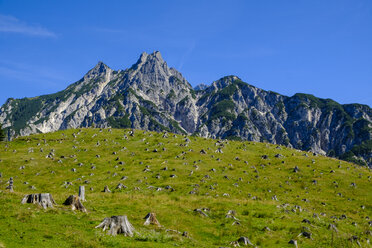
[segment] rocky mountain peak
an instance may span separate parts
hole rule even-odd
[[[185,80],[181,73],[173,68],[168,67],[167,63],[163,59],[159,51],[156,51],[148,55],[146,52],[142,53],[136,64],[132,66],[130,71],[131,85],[135,88],[147,93],[150,91],[157,95],[161,90],[164,94],[168,94],[171,90],[176,91],[181,90],[181,88],[192,88],[190,84]],[[161,99],[161,95],[155,97],[156,99],[160,97]]]
[[[164,62],[163,58],[162,57],[160,52],[158,51],[154,51],[150,56],[154,57],[155,58],[160,61]]]
[[[108,66],[101,61],[99,61],[96,65],[95,67],[94,67],[90,70],[88,72],[85,76],[85,79],[91,79],[103,76],[104,75],[108,73],[106,72],[112,71]]]
[[[241,83],[241,79],[239,77],[232,75],[228,76],[226,76],[212,83],[211,87],[207,90],[211,91],[220,90],[232,84],[237,81],[240,81]]]
[[[147,58],[149,55],[148,53],[144,52],[140,55],[140,56],[136,64],[134,65],[141,64],[142,64],[146,62]]]
[[[159,51],[152,52],[154,53],[149,54],[145,52],[142,53],[139,58],[137,62],[132,67],[132,69],[137,70],[143,67],[144,66],[149,65],[154,67],[155,66],[162,66],[166,65],[166,63],[163,59]]]
[[[176,102],[184,98],[192,88],[191,86],[178,71],[173,68],[168,67],[167,63],[163,59],[159,51],[156,51],[150,54],[143,52],[135,64],[130,68],[129,73],[130,82],[129,83],[130,87],[135,90],[144,99],[151,101],[157,105],[163,106],[163,100],[164,102],[167,98],[169,102],[172,97],[172,101]],[[164,108],[166,109],[170,108],[174,109],[174,106],[167,106],[168,102]]]

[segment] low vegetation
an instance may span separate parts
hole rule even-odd
[[[265,143],[217,140],[165,133],[111,129],[90,129],[67,130],[18,138],[11,142],[0,142],[0,247],[223,247],[232,247],[235,241],[249,242],[258,247],[294,247],[294,241],[301,247],[368,247],[367,240],[372,238],[372,215],[371,172],[368,168],[335,159]],[[106,217],[124,216],[134,228],[133,236],[120,234],[113,236],[97,227]],[[57,205],[45,209],[38,204],[26,203],[21,205],[21,200],[28,194],[50,193]],[[71,206],[62,205],[69,196],[77,194],[81,185],[85,186],[85,199],[83,203],[87,212],[73,211]],[[147,213],[153,213],[160,225],[144,225]],[[13,192],[7,189],[10,177],[13,177]]]

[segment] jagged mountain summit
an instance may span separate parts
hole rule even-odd
[[[228,76],[215,81],[209,86],[202,85],[193,89],[180,72],[168,66],[158,51],[151,54],[142,53],[137,62],[127,70],[114,71],[101,61],[81,79],[58,93],[31,98],[15,99],[9,98],[0,110],[0,122],[7,131],[9,138],[21,135],[49,132],[69,128],[92,127],[132,128],[159,131],[165,130],[177,133],[192,134],[204,137],[238,139],[254,141],[263,141],[334,156],[364,164],[372,165],[372,110],[368,105],[348,104],[342,105],[330,99],[322,99],[306,94],[296,94],[290,97],[257,88],[244,82],[236,76]]]

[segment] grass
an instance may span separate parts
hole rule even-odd
[[[162,133],[136,131],[133,137],[126,130],[90,129],[68,130],[19,138],[7,143],[0,143],[0,171],[2,175],[0,186],[0,247],[221,247],[230,247],[230,242],[246,235],[257,247],[294,247],[287,242],[292,238],[298,240],[299,247],[359,247],[348,239],[355,234],[363,247],[368,247],[367,242],[369,226],[367,216],[372,217],[371,173],[367,168],[334,159],[270,144],[251,142],[223,141],[222,154],[215,152],[219,146],[217,140],[189,137],[190,142],[186,142],[186,136],[169,134],[165,138]],[[100,229],[93,228],[105,218],[113,215],[126,215],[138,232],[132,237],[108,236]],[[19,203],[25,194],[50,192],[58,204],[55,208],[44,210],[36,205]],[[87,214],[73,211],[61,203],[71,194],[77,194],[79,185],[85,185]],[[163,228],[143,226],[144,216],[149,212],[155,212]],[[241,225],[233,225],[234,219],[225,217],[229,210],[234,210]],[[14,193],[5,190],[9,177],[14,177]],[[207,217],[203,217],[192,210],[198,208],[208,208]],[[312,233],[312,239],[297,236],[305,229]],[[189,233],[190,239],[178,233],[165,231],[168,229]],[[338,227],[338,234],[328,229],[330,222]],[[120,190],[114,188],[121,182],[128,188]],[[45,157],[54,148],[54,160]],[[101,192],[106,184],[113,193]],[[74,183],[67,188],[63,186],[65,181]],[[300,172],[293,173],[294,166],[299,166]],[[173,192],[164,188],[168,185],[174,188]],[[310,224],[302,223],[303,218],[310,220]],[[157,192],[149,186],[164,189]],[[301,206],[302,211],[295,210],[295,205]],[[199,154],[203,148],[208,154]],[[151,171],[143,172],[147,165]],[[284,156],[279,158],[274,157],[279,153]],[[121,181],[122,176],[127,176],[127,180]],[[265,231],[264,227],[269,227],[271,231]],[[32,184],[37,190],[29,189]],[[345,213],[346,219],[339,218]],[[268,155],[266,160],[261,155]],[[178,177],[171,178],[172,173]],[[272,199],[275,194],[277,201]]]

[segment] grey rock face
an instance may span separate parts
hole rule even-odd
[[[208,85],[202,83],[194,87],[194,90],[198,91],[200,90],[204,90],[209,87],[208,86]]]
[[[341,105],[329,99],[320,99],[311,95],[299,94],[289,97],[270,91],[265,91],[243,82],[237,76],[228,76],[214,82],[210,86],[200,85],[194,89],[179,72],[167,65],[158,51],[151,54],[143,53],[137,62],[130,69],[115,71],[100,62],[81,79],[64,90],[58,93],[31,98],[10,99],[0,108],[0,122],[7,131],[9,138],[40,132],[44,133],[63,129],[95,126],[99,127],[132,128],[159,131],[166,130],[177,133],[196,134],[204,137],[237,139],[268,142],[311,151],[322,154],[328,154],[361,163],[372,165],[372,109],[366,105],[354,104]]]

